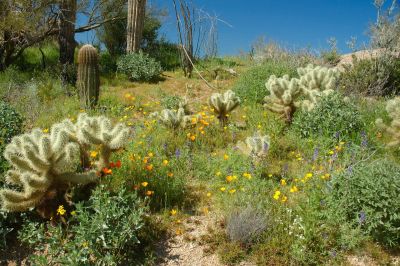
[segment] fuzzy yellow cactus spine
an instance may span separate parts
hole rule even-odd
[[[388,111],[389,116],[392,120],[390,125],[385,125],[382,119],[377,119],[376,123],[378,127],[387,132],[391,137],[391,141],[387,144],[389,148],[390,147],[396,147],[400,148],[400,97],[396,97],[396,98],[391,100],[387,102],[386,109],[387,113]]]
[[[225,94],[216,93],[212,94],[212,95],[209,100],[209,106],[213,109],[214,113],[216,113],[221,125],[224,126],[227,124],[228,118],[229,113],[230,113],[240,105],[240,101],[239,97],[237,97],[233,91],[229,90],[224,93]]]
[[[300,107],[300,103],[299,99],[302,95],[303,92],[299,85],[299,80],[294,78],[290,79],[288,75],[283,76],[282,78],[278,78],[273,74],[269,79],[265,85],[270,94],[264,98],[264,106],[271,111],[280,114],[285,117],[287,123],[291,123],[294,114],[298,107]]]
[[[123,147],[126,143],[129,132],[125,125],[119,124],[113,127],[109,119],[102,117],[89,117],[85,114],[81,114],[74,125],[70,120],[66,120],[61,123],[53,125],[49,134],[35,128],[31,133],[14,137],[10,144],[5,149],[4,156],[13,168],[6,174],[6,182],[22,187],[20,190],[6,189],[0,190],[0,200],[4,209],[10,211],[24,211],[34,207],[45,209],[53,205],[54,201],[64,198],[66,191],[71,184],[86,184],[96,181],[98,177],[98,170],[108,166],[109,157],[111,152]],[[101,155],[99,160],[96,164],[100,169],[88,169],[84,172],[79,173],[75,172],[81,162],[82,153],[87,153],[91,147],[98,145],[101,147]],[[50,214],[51,210],[42,213]]]
[[[78,73],[77,86],[81,100],[82,104],[87,108],[92,108],[97,105],[98,100],[99,96],[100,80],[99,75],[99,62],[97,50],[91,45],[85,45],[79,50],[78,57]]]

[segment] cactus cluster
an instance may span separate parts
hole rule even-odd
[[[99,69],[99,62],[97,50],[91,45],[83,45],[79,51],[78,56],[78,65],[77,86],[82,104],[86,108],[92,108],[97,105],[98,100],[99,96],[100,78]]]
[[[299,85],[299,80],[294,78],[290,79],[288,75],[283,76],[282,78],[278,78],[273,74],[269,79],[266,84],[266,88],[269,90],[270,94],[264,98],[265,107],[274,112],[283,115],[286,119],[286,121],[290,123],[296,110],[300,105],[299,99],[302,95],[302,90]]]
[[[268,153],[270,145],[270,137],[267,135],[262,136],[260,132],[257,132],[254,136],[250,137],[247,137],[245,143],[241,142],[239,142],[237,146],[242,152],[248,156],[253,156],[256,158],[260,159],[265,157]]]
[[[191,117],[187,115],[185,115],[185,110],[181,107],[177,110],[166,109],[162,110],[160,114],[156,113],[152,115],[158,117],[159,121],[164,125],[169,128],[176,130],[180,128],[186,128],[186,127],[191,119]]]
[[[228,114],[238,107],[240,103],[240,99],[236,96],[234,92],[230,90],[229,90],[224,93],[225,94],[216,93],[212,94],[212,95],[209,100],[209,105],[217,116],[221,125],[224,126],[227,124],[228,116]]]
[[[336,81],[339,75],[339,71],[335,68],[331,68],[309,65],[306,67],[297,69],[300,78],[289,78],[288,74],[280,78],[279,78],[274,75],[271,76],[265,85],[270,94],[264,98],[265,107],[272,111],[283,115],[286,119],[287,123],[291,123],[294,113],[298,108],[302,108],[306,110],[312,110],[322,96],[332,93]]]
[[[10,211],[23,211],[36,207],[44,209],[48,206],[54,206],[54,201],[64,197],[67,190],[71,184],[87,184],[97,180],[101,169],[109,166],[109,159],[112,151],[122,148],[126,143],[130,131],[122,123],[112,127],[111,121],[104,117],[90,117],[85,114],[80,114],[75,124],[68,120],[53,125],[49,133],[45,133],[39,129],[32,130],[32,132],[14,137],[9,145],[5,148],[4,156],[13,168],[6,175],[6,182],[22,187],[17,190],[7,188],[0,190],[0,197],[3,209]],[[89,164],[89,149],[100,146],[99,161],[95,163],[95,168]],[[49,210],[42,212],[48,214],[53,211]],[[84,169],[77,173],[76,169]]]
[[[390,125],[385,125],[382,119],[377,119],[376,123],[378,127],[385,131],[391,136],[391,140],[388,144],[389,147],[400,147],[400,97],[396,97],[396,98],[389,101],[388,102],[386,106],[386,111],[388,112],[389,116],[392,120]]]

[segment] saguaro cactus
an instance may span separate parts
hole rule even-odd
[[[92,108],[97,105],[99,94],[100,81],[99,74],[99,69],[98,54],[96,48],[90,45],[85,45],[79,50],[78,57],[78,75],[77,86],[82,104],[87,108]]]
[[[279,114],[282,114],[286,119],[286,123],[291,123],[294,113],[299,106],[300,108],[300,103],[299,99],[303,92],[299,85],[299,80],[294,78],[290,79],[288,75],[283,76],[282,78],[278,78],[273,74],[269,79],[265,85],[270,94],[264,98],[264,106],[268,109]]]
[[[396,98],[389,101],[388,102],[386,108],[390,118],[392,119],[391,124],[389,125],[384,124],[383,120],[381,119],[377,119],[376,123],[378,127],[379,127],[387,132],[391,137],[391,141],[387,144],[389,148],[390,147],[399,147],[400,149],[400,97],[396,97]]]
[[[221,125],[224,126],[227,124],[228,116],[228,114],[238,107],[240,103],[240,99],[236,96],[234,92],[230,90],[229,90],[222,94],[218,93],[214,93],[210,98],[209,100],[209,104],[213,109],[214,113],[216,113]]]
[[[100,170],[109,166],[109,159],[111,152],[123,147],[126,143],[129,131],[122,123],[113,127],[108,119],[104,117],[89,117],[85,114],[81,114],[75,125],[69,120],[53,125],[49,134],[45,133],[41,130],[35,129],[30,133],[14,137],[12,141],[6,148],[4,155],[13,168],[6,175],[6,182],[22,187],[22,190],[4,189],[0,190],[0,199],[5,210],[12,211],[24,211],[35,206],[44,217],[52,217],[59,203],[66,202],[65,196],[70,184],[86,184],[98,180]],[[83,167],[81,159],[94,146],[100,146],[100,152],[99,161],[95,163],[95,169],[88,166]],[[76,172],[77,169],[84,169],[84,172]]]

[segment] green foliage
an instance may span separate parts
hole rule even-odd
[[[353,137],[363,129],[364,123],[360,114],[355,105],[345,100],[338,92],[330,95],[323,97],[313,110],[309,111],[304,110],[297,113],[294,118],[291,129],[296,132],[301,136],[306,138],[311,137],[324,136],[328,138],[332,138],[338,135],[340,139],[347,139]]]
[[[353,58],[353,65],[345,66],[345,70],[340,79],[339,88],[346,94],[358,94],[368,96],[381,96],[397,94],[399,93],[400,77],[400,65],[399,60],[382,56],[382,58],[372,59],[359,59]]]
[[[271,75],[282,76],[286,74],[292,76],[296,76],[296,68],[284,62],[279,62],[267,61],[259,66],[254,67],[249,70],[242,75],[234,86],[233,89],[241,99],[250,103],[261,103],[263,99],[267,94],[267,92],[265,89],[265,84],[268,79]]]
[[[351,167],[344,173],[334,177],[332,184],[332,195],[330,200],[331,208],[343,211],[348,221],[360,226],[365,234],[369,235],[379,242],[389,247],[395,247],[399,245],[400,241],[400,234],[399,230],[400,220],[400,204],[400,167],[399,165],[387,159],[381,159],[371,162],[364,162]]]
[[[8,104],[0,100],[0,174],[2,174],[6,169],[8,165],[3,156],[3,153],[6,146],[11,140],[15,136],[21,134],[22,130],[23,123],[23,119],[21,115],[17,112]]]
[[[177,45],[166,40],[162,38],[161,39],[144,48],[144,52],[148,53],[148,54],[158,62],[160,62],[162,69],[167,70],[173,70],[179,67],[181,63],[180,57],[180,53],[179,49]]]
[[[116,57],[113,56],[107,51],[103,52],[101,52],[99,57],[100,63],[99,61],[100,69],[100,73],[104,75],[108,75],[113,74],[116,72],[117,68],[116,61]]]
[[[68,222],[68,227],[63,227],[62,225],[54,226],[47,225],[43,223],[27,222],[26,223],[20,233],[19,239],[35,248],[38,254],[30,256],[30,262],[35,265],[47,265],[51,263],[65,265],[133,265],[136,259],[135,249],[139,242],[138,235],[143,225],[143,217],[146,212],[145,204],[139,199],[135,193],[130,193],[121,187],[115,194],[108,191],[106,187],[100,186],[93,193],[89,201],[80,203],[76,205],[76,209]],[[46,255],[42,255],[45,248],[46,250]]]
[[[53,42],[49,41],[42,44],[25,49],[21,56],[16,60],[15,64],[20,70],[29,72],[38,71],[49,70],[53,70],[58,67],[59,51],[57,44]]]
[[[156,61],[148,55],[141,52],[137,53],[131,53],[121,57],[117,63],[117,68],[118,72],[125,74],[132,81],[149,81],[153,80],[158,77],[162,73],[162,69],[160,63]]]

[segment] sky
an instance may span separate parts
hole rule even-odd
[[[216,16],[230,25],[220,22],[218,26],[218,47],[219,55],[235,55],[242,51],[248,52],[255,41],[260,38],[267,40],[272,40],[290,49],[298,49],[308,47],[316,51],[320,51],[329,47],[327,40],[332,37],[337,39],[338,48],[342,54],[350,51],[346,43],[354,36],[357,40],[357,46],[368,42],[368,26],[376,21],[376,10],[373,4],[373,0],[193,0],[196,7]],[[169,15],[165,20],[160,31],[168,40],[177,41],[176,25],[173,11],[172,0],[148,0],[149,3],[168,10]],[[92,35],[85,33],[77,36],[78,41],[92,41]]]

